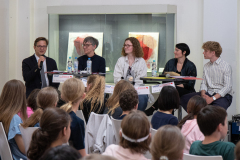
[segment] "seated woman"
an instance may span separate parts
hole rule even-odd
[[[105,106],[104,92],[105,88],[105,78],[104,76],[96,75],[92,75],[88,77],[87,82],[87,89],[86,87],[87,92],[86,96],[80,104],[80,109],[82,109],[84,117],[87,123],[91,112],[93,112],[99,114],[103,114],[103,113]]]
[[[189,154],[190,147],[193,142],[197,140],[204,140],[204,136],[202,132],[201,132],[197,123],[197,115],[203,107],[207,106],[206,100],[200,96],[196,95],[190,99],[188,103],[187,108],[188,115],[183,118],[179,123],[178,126],[181,130],[182,133],[185,137],[186,146],[183,152]]]
[[[26,110],[26,89],[24,85],[21,81],[17,80],[10,80],[4,85],[0,98],[0,122],[2,122],[8,141],[13,158],[15,160],[23,159],[26,160],[27,158],[25,155],[25,150],[23,141],[21,133],[19,128],[19,124],[22,123],[22,119],[16,114],[20,111],[24,121],[27,117]]]
[[[187,44],[183,43],[178,43],[180,44],[176,44],[174,53],[175,57],[176,58],[170,59],[166,64],[163,73],[164,74],[167,72],[175,72],[179,74],[179,76],[191,76],[196,77],[197,75],[196,65],[187,58],[186,57],[190,54],[190,50]],[[180,98],[184,95],[190,93],[195,92],[194,86],[195,84],[195,80],[188,80],[190,81],[179,82],[175,82],[176,88],[178,91]],[[149,116],[153,114],[154,110],[157,110],[157,100],[153,105],[153,106],[146,110],[145,111],[146,115]]]
[[[178,120],[177,117],[173,116],[172,113],[174,109],[178,109],[179,105],[179,96],[177,91],[174,87],[170,86],[164,86],[161,91],[158,98],[158,109],[159,109],[153,116],[151,120],[152,128],[156,129],[156,130],[162,126],[169,124],[173,125],[177,125],[178,124]]]
[[[136,38],[132,37],[130,37],[126,39],[122,48],[122,54],[121,52],[122,57],[119,58],[115,66],[114,73],[113,72],[114,79],[114,83],[116,84],[122,79],[132,82],[134,81],[136,85],[140,85],[144,83],[143,82],[140,78],[141,77],[146,77],[147,75],[147,66],[145,60],[142,58],[144,54],[139,42]],[[146,109],[148,100],[148,95],[139,95],[139,101],[138,110],[142,110],[143,111]]]
[[[71,117],[64,111],[58,108],[49,108],[45,110],[44,109],[40,122],[40,128],[34,131],[30,144],[29,148],[27,152],[27,157],[32,160],[38,160],[49,148],[53,148],[61,145],[67,143],[70,136],[71,131],[70,128]]]
[[[27,127],[39,127],[39,122],[41,118],[43,111],[47,108],[56,107],[58,100],[58,94],[55,88],[51,87],[46,87],[42,89],[41,89],[38,94],[36,99],[38,107],[34,113],[21,125],[26,128]]]
[[[132,84],[131,85],[128,81],[124,80],[120,80],[116,85],[114,88],[113,95],[107,100],[105,110],[104,109],[104,114],[109,114],[107,115],[111,116],[115,119],[117,119],[121,116],[123,111],[122,110],[119,103],[120,95],[122,92],[128,89],[132,89],[136,90],[135,89]]]

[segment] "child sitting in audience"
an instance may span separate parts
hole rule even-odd
[[[34,131],[30,144],[29,148],[27,152],[27,157],[32,160],[38,160],[45,153],[47,149],[56,147],[61,145],[67,143],[70,136],[71,131],[70,128],[71,117],[64,111],[58,108],[49,108],[45,109],[40,120],[40,128]]]
[[[200,130],[197,123],[197,115],[200,111],[201,109],[207,105],[206,100],[200,96],[196,95],[190,99],[187,105],[187,109],[188,115],[183,118],[179,123],[178,126],[181,130],[182,134],[185,136],[185,140],[186,146],[183,152],[189,154],[189,150],[192,143],[197,140],[204,140],[204,136]]]
[[[220,141],[220,139],[224,139],[227,134],[228,128],[227,114],[226,110],[221,107],[209,105],[205,107],[198,113],[197,118],[197,122],[201,132],[203,133],[205,137],[203,141],[197,141],[193,142],[190,148],[190,152],[188,153],[195,155],[210,156],[221,155],[223,158],[223,160],[233,160],[234,158],[234,149],[235,145],[233,143],[229,142]]]
[[[152,160],[179,160],[183,158],[183,150],[185,146],[185,141],[184,137],[181,133],[180,129],[178,127],[170,125],[166,125],[159,128],[154,136],[151,146],[150,153],[151,151],[152,156]]]
[[[24,85],[21,81],[17,80],[10,80],[4,85],[0,98],[0,122],[2,122],[9,144],[12,155],[14,160],[18,160],[21,158],[25,160],[27,159],[25,155],[25,150],[23,141],[19,127],[19,124],[27,118],[26,109],[26,89]],[[22,119],[17,115],[18,111],[22,113]]]
[[[120,143],[119,145],[115,145],[113,144],[108,146],[103,154],[104,155],[109,155],[122,160],[130,160],[128,159],[135,160],[146,160],[146,159],[143,154],[145,154],[149,149],[149,145],[151,141],[150,126],[148,119],[145,114],[141,111],[134,110],[124,117],[121,124],[120,137]]]
[[[129,114],[130,111],[134,109],[137,110],[138,106],[138,96],[137,91],[133,88],[129,89],[128,89],[124,91],[120,94],[119,103],[122,110],[123,111],[121,116],[116,118],[116,119],[121,120],[128,114]]]
[[[235,151],[235,156],[236,160],[240,160],[240,141],[236,144]]]
[[[86,96],[82,102],[80,103],[80,107],[82,110],[86,121],[87,123],[91,112],[93,112],[99,114],[103,114],[103,113],[105,106],[104,94],[105,86],[105,78],[104,76],[96,75],[92,75],[88,77],[87,82],[87,89],[86,87],[87,92]]]
[[[42,89],[41,89],[38,94],[37,97],[37,101],[38,109],[21,125],[26,128],[27,127],[39,127],[39,122],[43,112],[46,108],[55,107],[56,107],[58,100],[58,94],[55,88],[51,87],[46,87]]]
[[[115,119],[116,119],[122,115],[122,110],[119,103],[120,94],[125,90],[128,89],[134,89],[133,85],[129,83],[130,82],[124,80],[120,80],[115,86],[114,88],[113,95],[108,99],[106,103],[106,107],[104,111],[104,114],[109,114],[109,116],[111,116]]]
[[[158,98],[158,109],[159,109],[153,116],[151,122],[153,128],[157,130],[159,128],[164,125],[170,124],[172,125],[176,125],[178,124],[178,120],[177,117],[173,116],[172,113],[174,109],[178,109],[179,107],[179,96],[178,92],[175,87],[169,86],[164,86],[161,91]]]
[[[84,142],[85,132],[84,125],[84,121],[78,117],[77,118],[76,112],[78,109],[81,102],[85,97],[86,94],[84,93],[85,89],[83,82],[79,79],[75,78],[70,78],[63,83],[61,95],[62,99],[65,100],[66,104],[60,108],[68,112],[71,117],[72,121],[71,122],[71,133],[69,141],[69,144],[79,151],[82,157],[86,156],[85,146]]]
[[[40,90],[41,89],[34,89],[30,94],[27,99],[27,109],[26,111],[28,119],[34,112],[37,108],[36,98],[38,93]],[[19,117],[21,117],[22,119],[21,112],[18,113]]]

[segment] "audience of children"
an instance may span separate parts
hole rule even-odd
[[[26,89],[24,85],[21,81],[17,80],[10,80],[4,85],[0,98],[0,122],[2,122],[10,148],[12,155],[14,160],[18,160],[21,158],[25,160],[27,159],[25,155],[25,150],[23,141],[19,127],[19,124],[26,120],[27,116],[26,111]],[[21,112],[22,118],[22,119],[16,114],[20,112]]]
[[[36,109],[34,113],[21,125],[26,128],[27,127],[39,127],[39,122],[41,118],[43,111],[47,108],[56,107],[57,103],[59,98],[58,99],[58,94],[55,88],[51,87],[45,87],[38,92],[36,100],[37,102],[38,109]]]
[[[113,144],[108,146],[103,154],[104,155],[109,155],[114,157],[118,159],[125,160],[133,159],[134,160],[144,160],[148,159],[144,157],[144,154],[149,150],[149,146],[151,141],[150,124],[146,115],[141,111],[134,110],[124,117],[121,124],[120,137],[120,143],[119,145],[115,145]]]
[[[84,99],[80,104],[80,108],[82,109],[85,120],[87,124],[91,111],[92,112],[99,114],[103,114],[103,113],[105,106],[104,94],[105,86],[105,78],[104,76],[96,75],[92,75],[88,77],[87,82],[87,87],[86,89],[87,93],[85,98]]]
[[[49,148],[40,159],[41,160],[79,160],[81,157],[80,153],[75,149],[68,145],[60,145],[58,146],[53,148]]]
[[[186,146],[184,150],[184,153],[189,153],[189,150],[192,143],[197,140],[204,140],[204,136],[200,130],[197,123],[197,115],[200,111],[201,109],[207,105],[206,100],[200,96],[196,95],[190,99],[187,105],[187,109],[188,115],[183,118],[179,123],[178,126],[181,130],[182,133],[185,137],[185,142]]]
[[[50,148],[55,148],[53,147],[59,146],[68,142],[70,135],[71,132],[70,127],[71,118],[68,113],[60,109],[55,107],[56,108],[49,108],[45,109],[40,120],[40,128],[34,131],[32,135],[32,140],[31,140],[29,148],[27,152],[27,157],[32,160],[36,160],[40,159],[43,154]]]
[[[150,151],[152,155],[152,160],[179,160],[183,158],[183,152],[185,145],[185,141],[184,137],[181,133],[180,129],[178,127],[171,125],[165,125],[161,127],[160,127],[155,134],[152,142]]]
[[[122,110],[122,115],[119,115],[121,116],[115,119],[121,120],[128,114],[129,114],[130,111],[134,109],[137,110],[138,106],[138,95],[137,91],[133,88],[129,89],[128,89],[124,91],[120,94],[119,103]]]
[[[72,121],[71,122],[71,133],[69,141],[69,144],[75,148],[77,150],[78,150],[82,157],[86,156],[85,146],[84,142],[85,134],[84,121],[78,117],[76,115],[76,111],[77,111],[82,100],[85,98],[86,94],[84,93],[85,89],[83,82],[79,79],[75,78],[70,78],[63,83],[61,95],[62,99],[65,100],[66,104],[61,107],[61,109],[66,110],[64,111],[68,112],[71,117]]]
[[[169,86],[164,86],[161,91],[158,98],[158,106],[157,106],[159,110],[154,114],[151,120],[152,127],[157,130],[159,128],[164,125],[170,124],[172,125],[176,125],[178,124],[178,120],[172,113],[174,109],[178,109],[179,107],[179,101],[180,101],[178,92],[175,87]]]
[[[128,82],[129,81],[124,80],[120,80],[115,86],[114,88],[113,95],[107,100],[106,105],[104,112],[104,114],[109,114],[109,116],[111,116],[115,119],[116,119],[122,115],[122,110],[119,103],[119,97],[122,92],[127,89],[134,89],[133,85]]]
[[[228,128],[227,114],[226,110],[221,107],[209,105],[208,105],[202,109],[201,110],[198,114],[197,117],[197,122],[201,132],[203,133],[205,137],[203,141],[196,141],[192,143],[189,153],[195,155],[210,156],[221,155],[223,158],[223,160],[233,160],[234,158],[234,149],[235,145],[233,143],[229,142],[219,141],[222,139],[224,139],[227,134]]]
[[[27,109],[26,111],[28,119],[34,112],[38,107],[37,106],[36,98],[38,93],[40,90],[41,89],[34,89],[30,94],[27,99]],[[18,113],[19,117],[21,117],[22,119],[21,112]]]

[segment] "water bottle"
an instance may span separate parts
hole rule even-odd
[[[69,57],[67,67],[67,71],[70,73],[72,73],[72,61],[71,57]]]
[[[74,64],[74,70],[75,74],[78,74],[78,62],[77,57],[75,57]]]
[[[152,65],[152,77],[156,77],[157,75],[156,63],[154,59]]]
[[[87,74],[92,74],[92,63],[91,58],[88,58],[87,63]]]

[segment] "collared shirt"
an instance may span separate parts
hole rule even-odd
[[[48,72],[47,71],[46,58],[45,61],[43,63],[44,68],[44,72]],[[47,86],[49,86],[49,81],[47,75],[47,73],[45,73],[45,77]],[[39,58],[36,54],[35,52],[35,57],[38,63]]]
[[[122,76],[125,80],[127,76],[127,73],[129,66],[128,56],[124,56],[119,58],[115,66],[114,72],[113,74],[114,78],[114,82],[115,84],[121,80],[121,78]],[[147,67],[146,63],[144,59],[140,57],[135,57],[135,60],[133,64],[132,65],[132,69],[130,69],[134,71],[134,76],[136,84],[142,84],[143,82],[141,79],[140,81],[140,77],[146,77],[147,75]]]
[[[212,63],[211,61],[210,61],[204,65],[203,74],[203,80],[201,84],[200,91],[203,90],[207,91],[210,94],[217,93],[221,95],[221,97],[223,97],[227,94],[233,95],[232,84],[232,70],[230,65],[219,57],[217,60]]]

